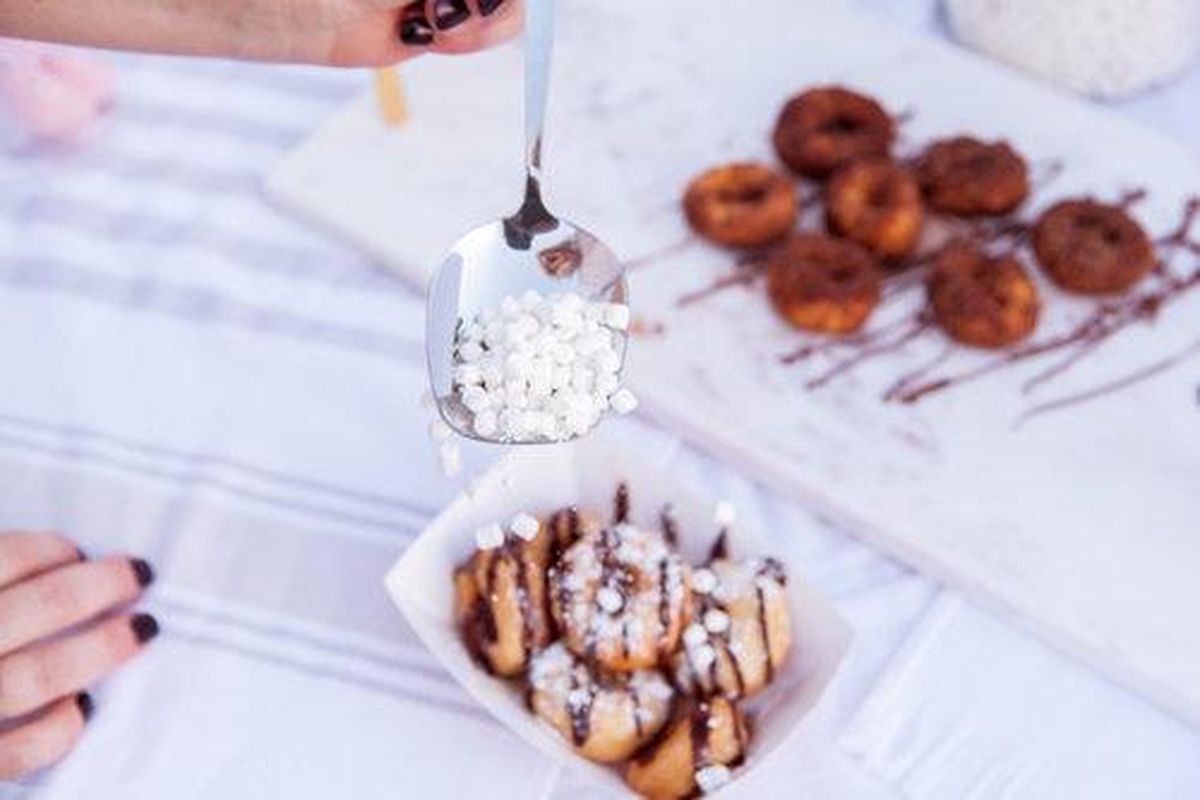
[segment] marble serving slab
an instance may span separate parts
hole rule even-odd
[[[779,358],[808,341],[776,320],[759,288],[734,288],[685,308],[677,300],[728,273],[734,257],[691,240],[679,212],[679,196],[689,177],[709,165],[732,159],[773,159],[767,136],[779,107],[793,92],[814,83],[844,82],[879,96],[892,110],[908,112],[899,149],[909,154],[929,137],[966,131],[1010,139],[1030,157],[1039,178],[1052,175],[1027,212],[1061,196],[1085,191],[1110,199],[1135,186],[1150,190],[1136,212],[1156,234],[1171,230],[1189,193],[1200,192],[1200,166],[1183,147],[1117,116],[939,42],[899,34],[846,12],[792,0],[757,3],[752,26],[743,6],[710,0],[689,4],[686,18],[675,4],[596,3],[563,1],[559,69],[551,104],[550,202],[613,244],[631,264],[634,309],[660,333],[640,338],[631,349],[630,380],[650,415],[908,562],[1015,615],[1046,638],[1193,722],[1200,725],[1200,627],[1192,618],[1200,603],[1200,357],[1200,296],[1189,295],[1163,308],[1152,324],[1136,324],[1048,382],[1034,380],[1063,356],[1031,360],[910,405],[882,401],[895,381],[935,361],[926,378],[972,370],[989,357],[953,347],[931,331],[814,389],[808,385],[838,363],[838,352],[789,368]],[[463,60],[428,60],[405,68],[414,120],[399,132],[382,126],[368,94],[327,122],[274,172],[268,189],[282,202],[371,252],[418,287],[456,234],[515,206],[520,176],[519,52],[505,50]],[[1040,280],[1046,307],[1038,339],[1060,334],[1094,311],[1096,303],[1066,297]],[[895,297],[873,323],[877,330],[920,304],[919,286]],[[1053,412],[1043,408],[1116,381],[1127,387]]]

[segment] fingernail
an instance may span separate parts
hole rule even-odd
[[[478,3],[481,14],[486,17],[490,15],[500,7],[506,0],[478,0]]]
[[[85,561],[89,558],[86,553],[82,548],[76,547],[76,556],[78,561]]]
[[[143,559],[135,558],[129,562],[138,584],[143,588],[152,583],[155,577],[154,571],[150,564]]]
[[[470,17],[470,11],[465,0],[435,0],[433,7],[434,24],[440,30],[447,30],[457,26]]]
[[[134,634],[138,642],[144,644],[157,636],[159,632],[159,625],[156,619],[152,616],[148,614],[139,614],[132,617],[131,622],[131,626]]]
[[[94,701],[88,692],[82,692],[77,694],[75,700],[81,714],[85,722],[90,719],[94,711]]]
[[[409,5],[405,10],[401,19],[399,33],[401,41],[405,44],[413,46],[423,46],[431,44],[434,39],[434,31],[428,20],[423,13],[423,1]]]

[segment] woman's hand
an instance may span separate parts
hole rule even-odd
[[[91,710],[91,700],[84,690],[129,660],[158,632],[157,622],[147,614],[130,615],[117,611],[137,599],[154,577],[150,566],[142,560],[112,557],[89,562],[66,538],[48,533],[0,533],[0,782],[48,766],[63,757],[76,743]]]
[[[108,0],[102,3],[73,0],[0,0],[0,35],[121,49],[356,66],[382,66],[429,52],[458,53],[483,49],[513,37],[522,27],[521,0],[229,0]]]

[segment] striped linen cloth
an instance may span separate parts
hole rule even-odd
[[[0,788],[0,798],[584,797],[592,792],[489,720],[424,651],[385,598],[379,581],[389,565],[456,489],[440,476],[418,399],[423,389],[421,300],[369,260],[269,206],[259,192],[266,171],[317,122],[367,84],[362,74],[140,56],[110,56],[118,65],[119,101],[105,128],[78,152],[30,148],[11,135],[0,139],[0,525],[67,530],[91,553],[126,551],[148,557],[160,571],[148,601],[165,633],[139,661],[96,690],[97,712],[79,749],[56,769]],[[1001,796],[937,756],[939,743],[991,725],[991,719],[946,715],[936,682],[954,681],[961,692],[984,691],[1019,634],[989,617],[965,630],[987,629],[965,667],[962,654],[923,646],[925,684],[901,693],[879,676],[912,675],[911,641],[930,637],[926,616],[952,596],[699,454],[687,453],[695,480],[780,532],[813,583],[833,598],[857,630],[850,657],[810,726],[733,794],[748,797]],[[1057,713],[1063,741],[1085,742],[1094,717],[1046,697],[1038,711]],[[982,756],[1008,746],[1020,758],[1017,733],[1033,719],[1016,714],[980,742]],[[1157,712],[1139,708],[1122,717],[1135,737],[1159,724]],[[934,720],[914,754],[894,734],[922,719]],[[1101,713],[1127,696],[1104,683],[1090,698]],[[683,447],[670,436],[633,421],[650,447]],[[1048,672],[1075,668],[1033,645]],[[1094,774],[1074,772],[1070,786],[1096,786]],[[469,469],[478,470],[491,455],[471,451]]]
[[[0,788],[0,798],[379,797],[525,797],[582,792],[551,763],[490,721],[424,651],[387,601],[379,581],[388,566],[456,488],[440,475],[419,400],[424,385],[421,300],[369,260],[269,206],[259,192],[265,171],[315,124],[366,84],[362,73],[117,54],[118,102],[102,130],[78,151],[30,147],[6,130],[0,140],[0,458],[0,524],[68,531],[89,553],[130,552],[150,558],[160,572],[147,604],[162,622],[164,634],[139,661],[96,690],[97,712],[80,747],[58,768]],[[775,508],[813,564],[812,577],[833,593],[871,642],[859,653],[834,720],[841,719],[932,594],[933,587],[696,455],[696,469],[746,508]],[[822,774],[873,784],[834,746],[831,732],[805,751]],[[477,470],[489,455],[470,453],[467,461]]]

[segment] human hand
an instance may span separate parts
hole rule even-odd
[[[151,568],[143,560],[113,557],[88,562],[69,540],[53,534],[26,533],[0,533],[0,782],[56,763],[74,746],[93,707],[86,689],[136,655],[158,632],[157,622],[147,614],[123,614],[117,610],[137,599],[154,577]]]
[[[40,0],[36,2],[0,3],[0,35],[120,49],[350,66],[383,66],[427,53],[461,53],[485,49],[515,36],[522,27],[522,0],[203,0],[188,3],[139,0],[108,0],[104,3],[79,3],[75,0]]]

